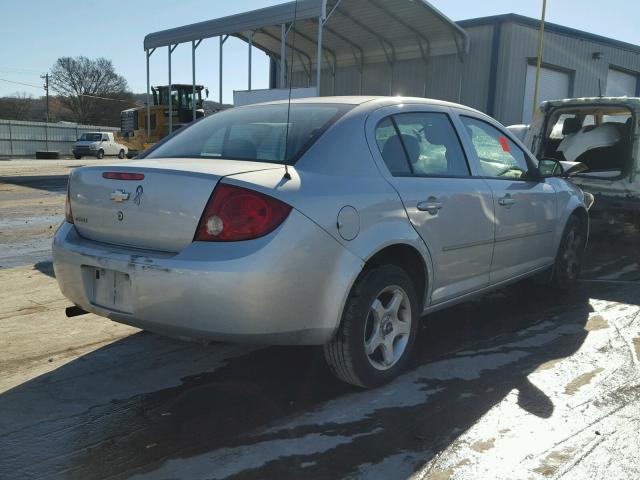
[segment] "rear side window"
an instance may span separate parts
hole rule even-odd
[[[483,176],[494,178],[521,178],[529,169],[524,151],[518,146],[503,132],[486,122],[471,117],[461,116],[461,120],[465,126],[470,137],[479,160],[480,166]]]
[[[338,119],[354,106],[343,104],[303,104],[295,103],[290,105],[285,104],[249,106],[227,110],[203,119],[188,127],[151,151],[145,158],[205,158],[227,160],[242,160],[268,162],[281,164],[294,162]]]
[[[397,176],[411,175],[416,176],[434,176],[457,177],[470,175],[465,155],[453,126],[447,115],[443,113],[427,113],[420,112],[395,115],[380,122],[376,131],[376,139],[383,158],[392,175]]]
[[[412,174],[406,155],[395,126],[390,117],[381,122],[376,129],[376,140],[380,151],[387,167],[393,176],[406,176]]]

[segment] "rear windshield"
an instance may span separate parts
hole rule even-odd
[[[100,133],[86,133],[81,136],[79,140],[84,141],[98,141],[102,139],[102,134]]]
[[[224,111],[203,119],[183,130],[150,152],[145,158],[177,158],[181,157],[259,161],[282,164],[290,164],[295,162],[319,137],[329,126],[350,109],[352,105],[332,104],[292,104],[290,113],[286,104],[241,107]]]

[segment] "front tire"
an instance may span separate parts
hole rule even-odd
[[[576,215],[572,215],[569,219],[566,226],[557,256],[552,275],[552,286],[562,290],[568,290],[575,284],[579,277],[583,262],[587,241],[585,229],[581,221]]]
[[[405,271],[395,265],[386,265],[362,272],[348,296],[337,335],[324,348],[325,358],[332,372],[342,381],[365,388],[374,388],[390,381],[400,373],[406,365],[414,346],[419,316],[417,296],[411,280]]]
[[[118,158],[120,159],[124,159],[125,157],[125,151],[122,149],[121,149],[118,154]]]
[[[74,157],[76,160],[80,160],[82,157],[83,156],[79,155],[75,154]]]
[[[103,159],[104,155],[104,151],[103,150],[99,150],[96,155],[97,159]]]

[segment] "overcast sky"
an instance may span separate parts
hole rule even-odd
[[[39,75],[47,71],[58,57],[82,55],[93,58],[101,56],[112,59],[117,71],[127,78],[133,92],[145,92],[145,62],[142,41],[147,33],[281,3],[281,0],[112,0],[108,2],[89,0],[2,0],[0,20],[0,96],[20,91],[35,95],[43,94],[40,88],[10,83],[7,80],[40,86]],[[548,21],[640,45],[640,30],[637,25],[640,14],[640,0],[548,0]],[[454,20],[509,13],[540,17],[542,0],[431,0],[432,4]],[[225,48],[225,101],[231,101],[233,90],[247,88],[246,44],[236,39],[230,39]],[[198,82],[208,87],[217,100],[218,62],[217,39],[204,40],[198,51]],[[177,47],[172,61],[174,82],[191,83],[191,53],[188,44]],[[262,53],[255,50],[253,88],[266,88],[268,84],[268,61]],[[157,51],[151,59],[151,84],[167,83],[166,52]]]

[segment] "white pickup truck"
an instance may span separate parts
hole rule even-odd
[[[121,159],[125,158],[128,152],[128,148],[124,145],[118,143],[114,140],[114,136],[112,132],[90,132],[84,134],[73,144],[73,154],[76,159],[80,159],[84,156],[93,156],[100,159],[106,156],[116,156]]]

